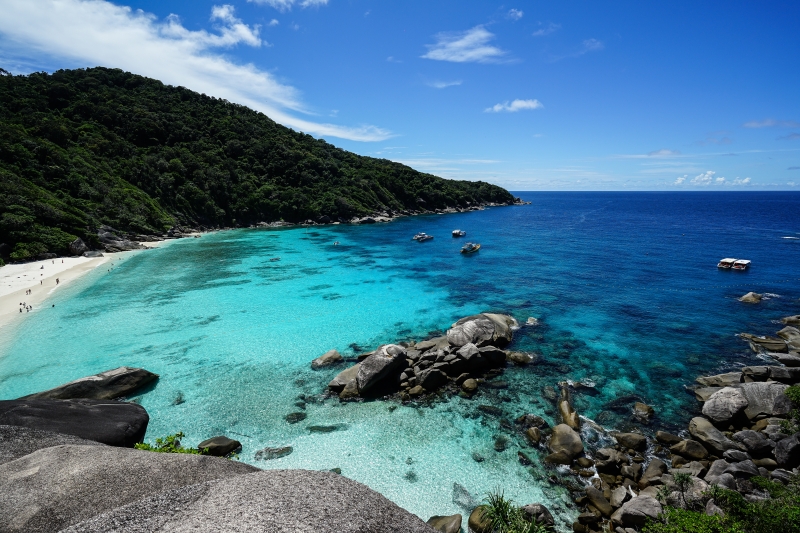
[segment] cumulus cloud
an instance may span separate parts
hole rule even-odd
[[[462,84],[462,80],[457,80],[453,81],[436,81],[428,82],[427,85],[434,88],[441,89],[453,86],[458,86]]]
[[[747,185],[751,183],[751,178],[749,177],[744,178],[744,179],[738,177],[733,180],[733,185]]]
[[[329,0],[248,0],[246,1],[262,5],[268,5],[282,12],[290,11],[294,5],[298,5],[302,8],[323,6],[327,4]]]
[[[800,127],[800,122],[795,121],[791,120],[785,120],[766,119],[762,120],[755,120],[744,123],[742,127],[749,128],[757,128],[776,127],[780,127],[793,128]]]
[[[463,32],[444,32],[436,35],[437,43],[430,45],[426,45],[428,52],[420,57],[435,60],[462,63],[467,62],[490,63],[499,61],[508,53],[497,47],[487,44],[494,38],[494,34],[486,30],[484,26],[480,25]]]
[[[525,13],[521,10],[511,8],[507,14],[508,18],[513,20],[516,21],[522,18],[524,14]]]
[[[519,99],[496,104],[493,106],[485,109],[485,112],[517,112],[523,110],[535,110],[543,107],[542,103],[535,99],[527,99],[525,100]]]
[[[557,31],[561,28],[561,24],[556,24],[550,21],[547,25],[531,34],[535,37],[541,37],[546,36],[553,33]]]
[[[724,184],[726,180],[724,177],[719,177],[715,179],[715,183],[718,184]]]
[[[269,23],[266,25],[271,26],[275,26],[279,25],[279,21],[276,19],[271,19]]]
[[[698,175],[694,177],[691,181],[692,184],[704,186],[710,185],[713,182],[716,172],[712,171],[708,171]]]
[[[187,30],[173,14],[161,22],[155,15],[100,0],[4,0],[0,26],[0,35],[5,56],[36,64],[46,61],[78,67],[106,66],[119,68],[231,101],[261,111],[282,124],[313,134],[362,141],[379,141],[391,137],[391,132],[371,125],[348,127],[314,122],[299,118],[288,112],[307,112],[297,89],[278,80],[270,73],[250,64],[240,64],[215,51],[239,45],[260,46],[267,44],[259,38],[259,27],[247,25],[237,18],[231,5],[214,6],[210,16],[215,32]]]
[[[686,180],[688,176],[686,175],[682,176],[677,178],[676,179],[674,183],[675,185],[679,185],[683,184]]]

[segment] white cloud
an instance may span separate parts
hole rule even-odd
[[[491,107],[485,109],[485,112],[517,112],[523,110],[535,110],[543,107],[542,103],[535,99],[528,99],[524,100],[516,99],[511,102],[507,101],[503,103],[498,103]]]
[[[787,182],[787,186],[788,185],[792,187],[796,186],[796,182],[790,181],[791,182]]]
[[[584,40],[582,44],[583,46],[582,50],[578,52],[578,56],[588,52],[592,51],[596,51],[604,49],[604,44],[600,41],[596,39],[592,38],[590,39]]]
[[[715,183],[718,184],[724,184],[725,182],[725,178],[723,177],[719,177],[715,179]]]
[[[273,19],[266,25],[271,26],[275,26],[279,25],[279,21],[277,19]]]
[[[742,179],[738,177],[734,179],[733,184],[734,185],[746,185],[751,183],[751,178],[749,177]]]
[[[694,177],[691,181],[692,184],[704,186],[710,185],[714,179],[716,172],[712,171],[706,171],[706,172],[698,175]]]
[[[536,31],[531,34],[535,37],[540,37],[548,35],[553,33],[557,31],[561,28],[561,24],[556,24],[550,21],[546,26]]]
[[[524,14],[523,10],[513,9],[514,8],[510,9],[507,15],[508,18],[513,20],[516,21],[522,18]]]
[[[444,32],[436,35],[437,43],[432,45],[426,45],[428,52],[420,57],[435,60],[457,62],[474,62],[485,63],[498,62],[507,53],[501,49],[487,44],[495,36],[480,25],[463,32]]]
[[[291,10],[294,5],[298,5],[302,8],[313,7],[317,7],[328,4],[328,0],[253,0],[248,0],[246,1],[262,5],[268,5],[276,9],[281,12],[286,12]]]
[[[654,151],[650,152],[646,155],[649,157],[667,157],[680,155],[681,153],[680,151],[667,149],[661,149]]]
[[[434,88],[441,89],[453,86],[458,86],[462,84],[462,80],[457,80],[453,81],[438,81],[428,82],[427,85]]]
[[[214,52],[214,48],[228,48],[240,44],[259,46],[266,43],[259,39],[259,26],[248,26],[235,17],[232,6],[215,6],[210,14],[217,33],[187,30],[173,14],[163,21],[151,14],[99,0],[4,0],[0,28],[4,56],[39,65],[45,61],[67,66],[82,67],[105,66],[119,68],[231,101],[261,111],[282,124],[313,134],[362,141],[379,141],[393,136],[386,130],[368,125],[353,127],[311,122],[294,116],[286,111],[307,112],[297,89],[279,81],[270,73],[250,64],[237,64],[228,57]]]
[[[751,128],[780,127],[793,128],[800,127],[800,122],[795,121],[791,120],[785,120],[766,119],[759,121],[756,120],[747,122],[742,127]]]
[[[677,178],[676,179],[674,183],[675,185],[679,185],[683,184],[686,180],[688,176],[685,175]]]

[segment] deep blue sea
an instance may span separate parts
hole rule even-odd
[[[577,411],[609,428],[629,428],[629,412],[613,400],[635,396],[652,405],[658,414],[654,427],[678,430],[698,407],[685,388],[696,376],[758,361],[736,333],[774,334],[781,316],[800,313],[800,194],[796,193],[517,193],[532,205],[495,208],[462,214],[419,216],[376,225],[223,231],[116,258],[112,270],[97,269],[53,297],[55,305],[27,315],[0,333],[0,399],[11,399],[121,365],[144,367],[162,376],[156,387],[136,398],[151,414],[148,440],[183,430],[188,445],[220,433],[243,441],[241,460],[265,468],[342,469],[342,474],[372,487],[420,517],[470,512],[453,501],[454,482],[478,499],[497,487],[520,504],[542,501],[567,520],[565,490],[546,484],[542,465],[522,466],[516,456],[519,449],[538,459],[522,437],[476,407],[484,403],[501,407],[509,420],[531,411],[555,423],[553,406],[541,392],[563,380],[592,380],[596,389],[575,394]],[[541,354],[539,365],[508,369],[500,378],[508,388],[485,388],[471,400],[451,396],[414,406],[390,402],[345,403],[322,397],[327,383],[340,369],[311,371],[309,361],[334,347],[346,356],[387,343],[442,334],[456,318],[482,311],[506,312],[523,322],[529,317],[541,319],[541,327],[520,329],[512,348]],[[264,446],[293,446],[292,455],[271,461],[256,461],[253,454]],[[721,257],[752,259],[752,268],[744,273],[716,269]],[[735,299],[750,290],[768,295],[759,305],[744,304]],[[481,252],[467,257],[457,253],[466,239],[482,243]],[[289,425],[284,416],[300,410],[304,404],[307,420]],[[492,445],[499,434],[511,439],[507,450],[497,453]],[[335,425],[337,432],[310,433],[308,425]],[[421,230],[436,238],[419,244],[410,238]],[[455,227],[468,231],[465,240],[450,237]]]

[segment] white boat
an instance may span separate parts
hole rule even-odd
[[[748,269],[750,265],[751,261],[749,260],[745,260],[741,259],[743,260],[736,260],[733,264],[731,268],[734,270],[740,270],[742,271]]]
[[[461,229],[456,229],[452,231],[452,236],[455,237],[462,237],[466,235],[466,231],[460,230]]]
[[[738,260],[734,258],[725,258],[720,260],[718,264],[718,268],[726,269],[730,269],[734,266],[732,265]]]
[[[420,232],[413,237],[412,240],[415,240],[419,242],[423,242],[432,239],[434,237],[423,232]]]

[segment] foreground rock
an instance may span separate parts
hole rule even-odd
[[[19,399],[63,399],[84,398],[106,400],[129,396],[136,391],[158,379],[159,376],[144,369],[127,367],[123,366],[94,375],[81,378],[49,390],[25,396]]]
[[[200,442],[196,447],[200,450],[207,450],[206,454],[217,457],[224,457],[237,450],[240,450],[242,446],[239,441],[223,436],[218,436]]]
[[[63,528],[162,491],[215,479],[236,476],[256,471],[254,467],[225,459],[197,455],[160,453],[103,446],[85,446],[66,445],[45,448],[0,466],[0,514],[3,518],[4,531],[30,533],[59,531]],[[109,527],[105,531],[116,529]]]
[[[432,516],[427,522],[433,529],[441,533],[459,533],[461,530],[461,526],[463,519],[462,514],[454,514],[456,515],[444,516]]]
[[[69,435],[37,430],[19,426],[0,425],[0,465],[14,460],[44,448],[62,445],[72,445],[103,446],[98,442],[92,441]]]
[[[217,531],[236,532],[259,531],[279,533],[309,532],[320,533],[436,533],[429,525],[364,485],[334,473],[299,470],[273,470],[253,473],[204,483],[162,493],[114,510],[66,529],[64,533],[103,533],[116,530],[123,524],[126,531],[145,531],[155,533],[171,533],[179,531]]]
[[[645,525],[648,519],[655,519],[662,511],[662,505],[654,498],[646,496],[640,496],[630,500],[614,513],[611,518],[614,523],[624,527],[634,527],[639,528]]]
[[[0,424],[20,426],[38,430],[71,435],[113,446],[130,447],[143,440],[149,420],[149,416],[143,407],[136,404],[105,400],[76,399],[66,400],[31,399],[29,400],[16,400],[0,401]]]

